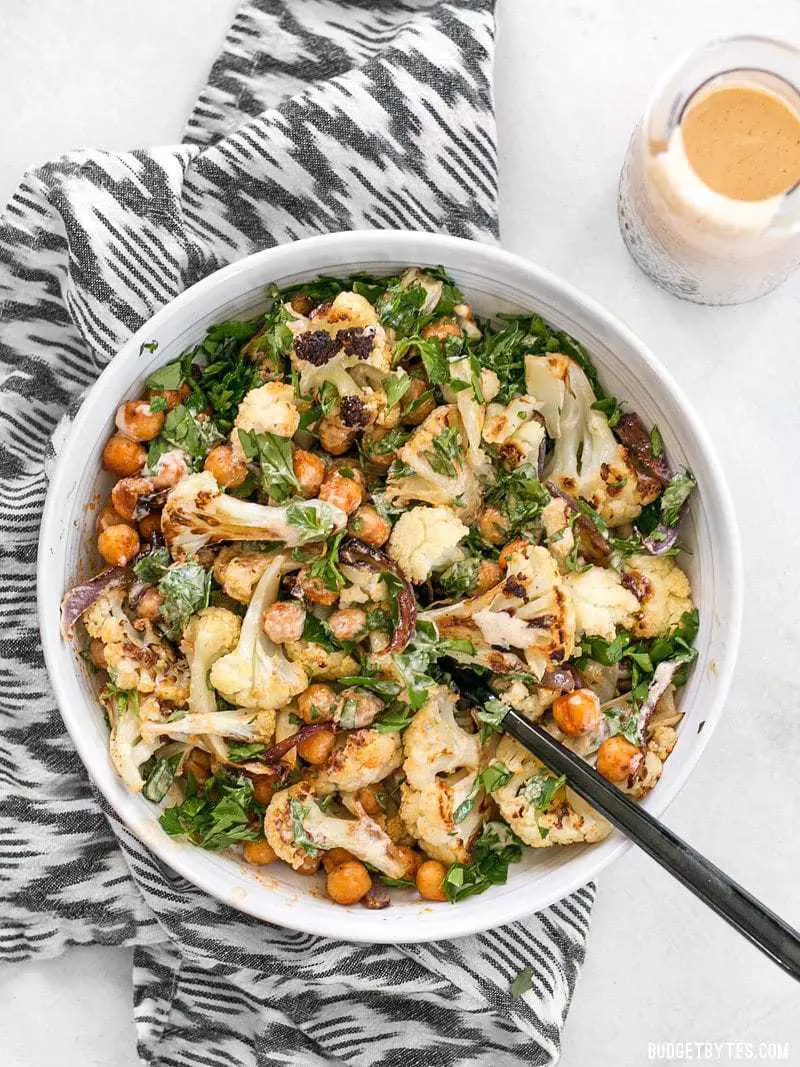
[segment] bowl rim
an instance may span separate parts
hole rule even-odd
[[[606,332],[633,350],[661,389],[680,410],[707,464],[719,510],[717,517],[729,564],[727,616],[719,621],[725,653],[716,663],[715,697],[704,709],[704,725],[679,771],[651,794],[650,812],[660,817],[693,772],[718,722],[730,686],[739,644],[743,597],[741,550],[734,509],[724,474],[702,422],[672,376],[638,336],[598,302],[548,270],[513,252],[462,238],[408,230],[355,230],[310,237],[250,254],[200,280],[156,312],[122,346],[84,396],[50,477],[40,530],[37,558],[37,609],[45,663],[62,718],[89,777],[134,836],[185,879],[222,902],[256,918],[305,933],[363,943],[418,943],[468,935],[524,918],[533,911],[521,895],[508,902],[502,916],[493,916],[489,907],[460,915],[458,907],[436,909],[435,921],[410,924],[404,908],[396,920],[376,926],[362,921],[349,922],[346,908],[304,909],[302,900],[293,906],[272,895],[276,906],[257,906],[271,897],[269,893],[250,894],[240,901],[199,877],[192,858],[196,849],[161,833],[144,835],[140,813],[133,808],[136,797],[120,780],[110,762],[96,763],[91,743],[80,727],[89,705],[81,696],[74,706],[67,694],[80,696],[74,664],[61,637],[49,575],[59,519],[59,489],[65,481],[83,430],[102,402],[108,382],[151,336],[170,335],[170,323],[194,305],[204,306],[206,296],[234,280],[260,274],[267,284],[270,265],[276,263],[271,276],[280,278],[282,254],[304,252],[310,262],[326,251],[329,264],[318,271],[335,272],[338,258],[345,264],[355,242],[363,256],[413,264],[424,249],[432,258],[458,271],[459,260],[478,254],[489,271],[493,264],[502,264],[528,276],[532,285],[548,290],[582,315],[587,329]],[[536,912],[581,889],[633,844],[617,832],[613,847],[596,853],[591,846],[572,864],[565,862],[550,889],[537,895]]]

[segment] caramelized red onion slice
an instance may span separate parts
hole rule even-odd
[[[339,559],[347,565],[356,566],[365,566],[377,571],[388,571],[403,583],[397,594],[398,621],[388,645],[383,649],[384,653],[403,651],[411,639],[415,631],[417,612],[416,600],[412,586],[402,573],[396,562],[383,551],[356,538],[346,538],[339,547]]]
[[[61,633],[66,640],[74,637],[74,628],[83,613],[107,590],[130,582],[131,574],[125,567],[110,567],[85,583],[75,586],[66,593],[61,602]]]
[[[611,548],[607,541],[589,517],[581,512],[574,498],[564,492],[552,481],[546,481],[545,486],[551,496],[557,497],[564,501],[572,513],[577,515],[572,528],[578,533],[584,554],[590,562],[601,565],[606,563],[611,555]]]
[[[324,730],[334,729],[334,724],[330,719],[323,722],[301,726],[298,731],[265,751],[260,758],[260,762],[267,764],[277,764],[293,748],[310,737]]]
[[[671,473],[665,455],[655,457],[650,435],[638,414],[631,412],[622,415],[613,430],[617,438],[629,451],[637,466],[664,487],[670,482]]]
[[[676,543],[678,536],[678,531],[677,526],[673,527],[669,527],[664,524],[659,524],[650,535],[643,539],[642,543],[648,554],[656,556],[661,555],[669,551]]]

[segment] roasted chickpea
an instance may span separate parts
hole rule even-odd
[[[372,885],[371,877],[364,864],[358,861],[350,861],[337,866],[327,875],[327,892],[333,901],[342,905],[351,905],[356,903],[368,893]]]
[[[276,790],[275,779],[269,775],[260,775],[253,779],[253,793],[255,801],[265,807],[269,804]]]
[[[366,614],[361,608],[349,608],[335,611],[328,620],[328,624],[334,636],[339,640],[352,640],[365,629],[367,619]]]
[[[305,609],[300,604],[295,602],[284,601],[274,603],[265,610],[262,620],[263,630],[267,637],[276,644],[299,640],[302,636],[306,617]]]
[[[375,789],[369,785],[359,790],[357,794],[357,799],[366,813],[371,816],[382,815],[383,808],[377,796]]]
[[[190,754],[187,758],[184,764],[184,770],[187,774],[191,773],[197,782],[203,782],[211,774],[211,758],[209,753],[202,749],[197,748],[193,748]]]
[[[338,696],[332,687],[323,683],[313,683],[297,697],[298,713],[305,722],[310,723],[329,720],[333,717],[338,701]]]
[[[591,732],[599,726],[603,718],[598,697],[591,689],[579,689],[569,693],[564,693],[557,697],[551,708],[553,717],[557,725],[565,734],[575,737]]]
[[[133,520],[139,507],[140,497],[146,496],[155,491],[155,484],[152,478],[138,477],[121,478],[113,488],[111,494],[111,503],[115,511],[121,515],[124,520]]]
[[[299,483],[302,494],[308,499],[316,496],[325,478],[326,470],[326,464],[320,457],[311,452],[297,448],[293,452],[292,460],[294,473]]]
[[[424,327],[421,331],[422,338],[435,338],[442,340],[449,336],[454,336],[459,337],[463,334],[461,328],[455,318],[445,316],[435,320]]]
[[[301,741],[297,747],[298,754],[305,762],[317,766],[325,763],[333,750],[335,742],[335,731],[331,729],[324,729]]]
[[[499,563],[491,560],[484,560],[479,565],[476,585],[472,595],[479,595],[485,592],[501,581],[503,572]]]
[[[101,639],[95,638],[90,641],[88,648],[89,659],[96,668],[101,669],[105,669],[107,665],[105,654],[105,647]]]
[[[231,444],[219,444],[209,451],[204,462],[204,470],[212,474],[221,488],[236,488],[242,485],[247,477],[248,469],[245,461],[236,457]]]
[[[168,410],[171,410],[187,399],[191,392],[191,388],[188,383],[183,383],[178,390],[149,389],[146,394],[146,399],[149,401],[157,397],[165,400]]]
[[[106,562],[114,566],[125,566],[132,561],[139,552],[140,544],[138,533],[131,526],[122,523],[109,527],[100,533],[97,540],[98,551]]]
[[[396,447],[389,447],[389,443],[381,444],[390,432],[386,426],[371,426],[364,430],[361,441],[363,452],[368,458],[370,463],[376,467],[384,470],[390,467],[395,458],[396,452]]]
[[[136,613],[137,617],[150,620],[156,620],[159,616],[163,602],[163,598],[159,592],[155,587],[151,587],[143,592],[136,604]]]
[[[246,862],[255,865],[266,865],[272,863],[276,858],[276,854],[269,843],[265,840],[244,841],[243,850],[243,857]]]
[[[327,475],[319,490],[319,498],[341,509],[349,515],[356,511],[363,499],[364,491],[356,477],[349,477],[337,470]]]
[[[140,443],[121,433],[115,433],[105,445],[102,455],[102,464],[105,469],[120,477],[127,477],[137,474],[145,464],[147,457],[147,452]]]
[[[115,421],[118,430],[135,441],[143,442],[152,440],[160,433],[166,417],[162,411],[153,411],[148,401],[143,400],[127,401],[118,408]]]
[[[326,872],[329,873],[344,863],[357,861],[355,856],[346,849],[340,847],[336,847],[324,853],[322,860],[323,866]]]
[[[110,503],[107,503],[99,513],[96,524],[96,529],[98,534],[109,527],[115,525],[122,524],[133,525],[133,520],[129,520],[118,514]]]
[[[598,750],[597,755],[596,769],[602,776],[614,783],[621,783],[627,780],[637,772],[643,760],[643,754],[641,750],[619,734],[603,741]]]
[[[388,539],[391,533],[391,525],[389,521],[381,516],[374,506],[367,504],[359,507],[349,520],[348,527],[349,531],[356,537],[368,544],[378,547],[382,546]]]
[[[331,455],[342,455],[347,452],[355,439],[357,431],[344,425],[337,415],[325,415],[320,421],[318,428],[318,434],[321,447]]]
[[[145,541],[149,541],[156,534],[161,534],[161,513],[159,510],[148,515],[139,521],[138,527],[141,538]]]
[[[158,489],[171,488],[189,473],[189,468],[182,453],[175,449],[160,455],[153,478],[154,487]]]
[[[323,606],[332,606],[338,599],[338,591],[328,589],[321,578],[310,576],[304,568],[299,575],[299,584],[304,598],[311,603]]]
[[[301,315],[307,316],[313,309],[315,305],[313,300],[307,293],[298,292],[293,295],[289,302],[294,311]]]
[[[482,513],[478,521],[478,529],[484,540],[493,545],[501,545],[506,541],[508,528],[505,516],[495,507],[487,507]]]
[[[436,402],[432,392],[423,400],[424,395],[429,392],[430,388],[428,384],[422,380],[414,378],[401,401],[401,420],[404,425],[416,426],[422,423],[435,408]]]
[[[418,891],[423,898],[432,901],[443,901],[447,899],[444,889],[444,880],[446,873],[446,867],[441,862],[429,859],[422,862],[416,872],[415,880]]]
[[[307,854],[302,860],[300,867],[294,869],[298,875],[309,876],[316,874],[322,862],[320,856],[313,857]]]
[[[384,708],[384,701],[374,693],[359,687],[353,687],[345,690],[340,694],[341,708],[339,719],[340,725],[346,729],[358,729],[370,726],[376,717]]]
[[[516,553],[524,550],[528,543],[522,538],[516,538],[506,544],[500,552],[498,560],[499,565],[504,572],[507,568],[510,557]]]

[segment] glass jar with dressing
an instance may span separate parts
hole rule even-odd
[[[649,277],[675,295],[698,303],[731,304],[754,299],[779,285],[800,263],[800,51],[787,44],[766,38],[742,37],[718,40],[681,61],[657,87],[643,119],[634,132],[621,174],[618,205],[621,234],[634,260]]]

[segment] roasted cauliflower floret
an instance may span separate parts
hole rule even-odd
[[[638,609],[633,626],[633,633],[639,637],[654,637],[666,634],[677,626],[683,614],[693,610],[690,581],[672,557],[637,554],[627,558],[623,569],[638,600]]]
[[[350,675],[357,675],[359,671],[358,662],[348,653],[341,650],[330,650],[315,642],[302,640],[284,643],[283,649],[287,657],[294,663],[302,667],[310,680],[333,680]]]
[[[271,433],[281,437],[289,438],[293,437],[299,426],[300,415],[292,385],[271,381],[248,392],[242,400],[236,416],[232,438],[235,448],[238,441],[237,428],[259,434]]]
[[[123,607],[125,592],[124,587],[114,587],[104,592],[82,615],[89,636],[103,642],[105,664],[114,683],[121,690],[152,694],[159,700],[176,705],[182,705],[188,697],[188,679],[185,665],[176,655],[173,650],[155,631],[149,622],[139,620],[136,628],[126,614]]]
[[[456,723],[454,713],[457,696],[442,685],[431,690],[428,701],[415,716],[402,738],[406,757],[403,765],[406,781],[402,788],[400,815],[410,834],[418,839],[426,854],[445,863],[467,862],[471,845],[488,815],[483,793],[479,794],[469,811],[457,822],[455,816],[472,792],[481,763],[481,746],[477,735],[469,734]]]
[[[189,713],[193,714],[210,715],[217,711],[216,695],[208,682],[211,666],[222,656],[232,651],[236,646],[240,636],[241,624],[238,616],[221,607],[208,607],[192,617],[184,631],[180,646],[189,663],[190,677]]]
[[[225,738],[245,742],[270,742],[275,731],[276,712],[272,709],[237,708],[220,711],[189,713],[181,718],[170,721],[152,721],[143,724],[141,730],[143,738],[150,739],[164,735],[177,740],[190,740],[202,736],[207,747],[220,757],[227,758],[228,750]]]
[[[447,400],[456,404],[462,423],[467,444],[467,461],[482,482],[492,481],[493,476],[491,461],[482,447],[482,438],[487,410],[486,405],[496,395],[499,388],[499,380],[493,371],[484,368],[476,375],[472,359],[468,356],[449,363],[451,381],[464,383],[468,388],[461,388],[456,391],[445,385],[444,392]],[[476,396],[475,385],[476,381],[480,397]]]
[[[541,519],[545,534],[547,546],[550,552],[563,568],[566,564],[569,557],[575,547],[575,537],[570,521],[570,510],[567,502],[558,496],[554,496],[542,510]]]
[[[559,691],[542,687],[530,688],[520,679],[505,679],[501,676],[497,676],[492,683],[499,699],[504,703],[519,711],[531,721],[538,721],[559,695]]]
[[[614,638],[618,627],[629,629],[633,626],[635,614],[639,609],[639,604],[634,594],[624,587],[619,574],[611,569],[593,566],[587,569],[566,574],[563,580],[572,597],[575,610],[577,636],[589,635],[598,636],[610,641]]]
[[[555,440],[544,475],[569,495],[582,497],[594,507],[609,526],[614,527],[637,519],[643,505],[655,500],[662,488],[658,481],[637,471],[627,449],[617,442],[603,413],[592,409],[596,397],[585,374],[575,362],[563,355],[554,354],[543,356],[525,356],[526,389],[537,403],[545,419],[548,434]]]
[[[243,543],[236,543],[229,545],[223,545],[216,557],[213,568],[214,577],[229,597],[243,604],[249,603],[254,589],[269,564],[271,558],[270,554],[262,552]]]
[[[162,514],[162,531],[173,558],[180,560],[195,554],[207,544],[228,541],[280,541],[287,547],[293,547],[312,541],[322,540],[345,527],[347,514],[337,507],[316,499],[274,507],[241,500],[221,492],[214,476],[209,472],[202,472],[183,479],[168,494]]]
[[[266,636],[260,623],[266,608],[276,600],[281,576],[289,564],[286,557],[279,555],[273,559],[256,587],[241,626],[240,638],[234,650],[213,662],[210,677],[211,685],[231,703],[245,708],[274,709],[281,707],[307,687],[308,679],[303,667],[285,658],[281,649]]]
[[[511,737],[504,736],[498,745],[496,757],[512,774],[511,778],[491,793],[504,819],[522,841],[534,848],[602,841],[611,831],[611,825],[568,787],[563,785],[543,764]]]
[[[266,838],[278,857],[296,869],[302,867],[307,858],[335,848],[343,848],[389,877],[402,878],[407,874],[407,861],[386,833],[362,811],[353,819],[335,817],[324,813],[319,806],[315,795],[305,782],[274,794],[266,812],[264,826]]]
[[[403,513],[393,528],[388,545],[388,553],[399,565],[405,576],[414,584],[425,582],[433,571],[441,569],[463,557],[463,553],[458,547],[459,542],[468,535],[469,530],[448,507],[440,506],[432,507],[416,506]]]
[[[291,360],[300,377],[300,390],[305,395],[317,392],[326,380],[335,385],[340,397],[359,395],[367,387],[376,388],[392,367],[392,358],[385,331],[374,308],[365,297],[352,292],[340,292],[330,304],[316,309],[308,316],[299,315],[290,308],[293,317],[287,324],[293,335]]]
[[[386,488],[386,498],[389,502],[403,505],[417,501],[434,505],[451,506],[462,521],[471,522],[480,510],[482,495],[480,483],[475,472],[466,460],[461,420],[455,405],[443,405],[434,410],[397,453],[399,465],[392,466]]]
[[[403,758],[400,734],[396,732],[381,732],[370,729],[358,729],[347,732],[340,747],[336,747],[315,778],[315,788],[322,793],[336,791],[351,793],[384,779],[402,763]]]
[[[499,454],[509,466],[516,467],[525,462],[529,462],[536,466],[541,446],[545,439],[545,430],[536,400],[528,396],[521,396],[513,399],[505,406],[498,404],[489,404],[483,429],[483,439],[496,447]]]
[[[523,650],[530,669],[539,678],[550,665],[558,666],[572,655],[575,641],[575,615],[572,599],[553,558],[545,548],[521,541],[519,548],[508,556],[506,576],[500,583],[481,595],[453,605],[426,611],[419,617],[436,623],[443,636],[455,636],[454,628],[466,626],[466,631],[459,636],[470,636],[469,629],[477,630],[477,638],[492,646],[503,649],[514,648]]]
[[[138,698],[130,695],[124,705],[115,698],[104,700],[111,727],[110,740],[110,756],[119,775],[132,791],[140,792],[145,784],[140,772],[141,765],[149,759],[161,743],[156,736],[146,737],[142,729],[150,719],[158,719],[160,712],[159,704],[154,697]]]

